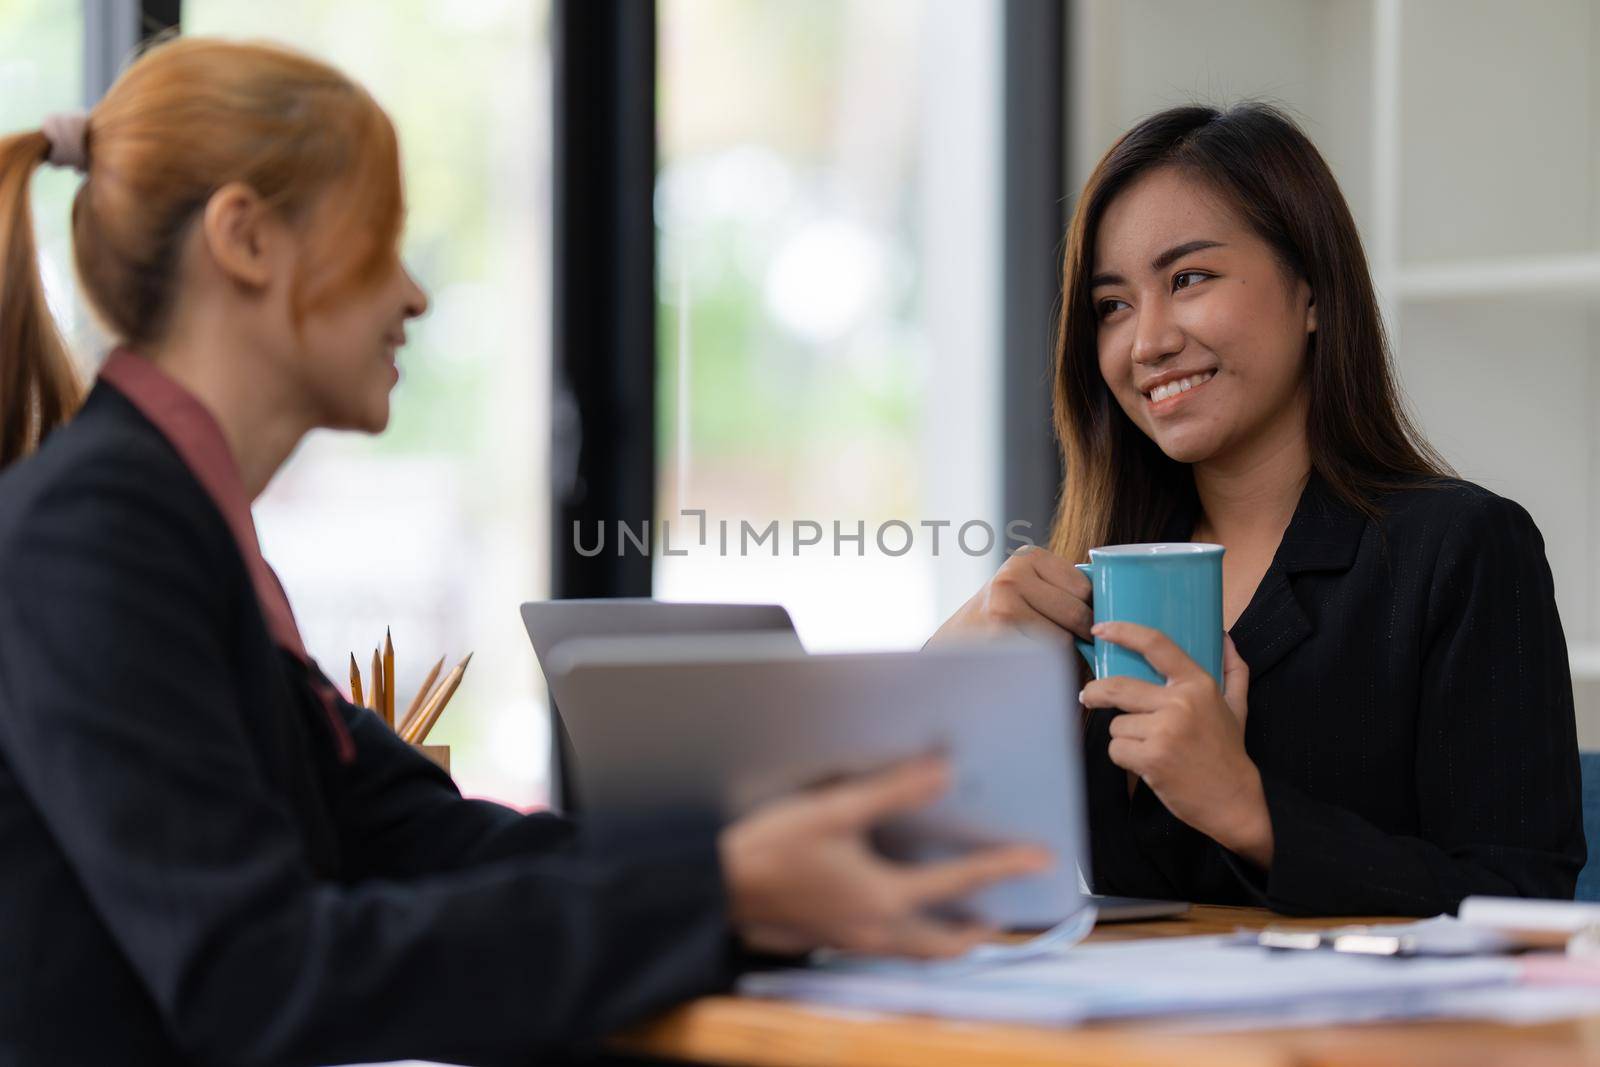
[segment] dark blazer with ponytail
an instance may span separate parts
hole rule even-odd
[[[308,668],[272,643],[238,546],[217,508],[164,437],[119,391],[101,381],[77,418],[51,436],[37,454],[0,475],[0,960],[0,1062],[36,1064],[180,1063],[284,1065],[419,1058],[464,1063],[527,1063],[541,1047],[585,1039],[729,980],[732,956],[713,828],[603,828],[462,799],[447,776],[402,743],[369,711],[338,702],[357,757],[341,762]]]

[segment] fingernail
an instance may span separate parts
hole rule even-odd
[[[1097,635],[1101,634],[1105,628],[1106,624],[1104,623],[1095,623],[1091,628],[1091,633]]]

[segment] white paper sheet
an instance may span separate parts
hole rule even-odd
[[[1432,998],[1449,991],[1512,986],[1518,975],[1517,965],[1509,959],[1389,959],[1320,952],[1275,952],[1228,943],[1228,937],[1207,936],[1093,944],[1016,962],[955,968],[937,964],[882,970],[811,968],[746,975],[739,990],[749,995],[795,999],[858,1009],[938,1015],[943,1017],[1065,1025],[1098,1020],[1153,1016],[1303,1012],[1385,1013],[1380,1017],[1416,1017],[1431,1010]]]

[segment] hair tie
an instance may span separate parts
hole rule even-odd
[[[51,146],[46,161],[57,167],[70,167],[81,173],[87,173],[88,165],[87,136],[89,116],[85,111],[54,113],[44,120],[41,130]]]

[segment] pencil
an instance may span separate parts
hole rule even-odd
[[[381,716],[383,707],[383,680],[380,653],[375,649],[372,656],[371,673],[371,701],[369,706]]]
[[[395,722],[394,672],[395,668],[394,650],[389,629],[387,626],[383,654],[383,671],[384,687],[383,716],[386,723],[393,729]]]
[[[352,702],[358,706],[365,706],[360,671],[352,651],[350,655],[350,685]]]
[[[415,720],[416,714],[427,704],[427,699],[432,693],[434,684],[441,671],[446,658],[442,655],[425,677],[397,728],[399,733],[404,736],[408,733]]]
[[[458,687],[472,656],[470,652],[462,662],[453,668],[415,717],[410,726],[409,732],[401,736],[410,744],[422,744]]]

